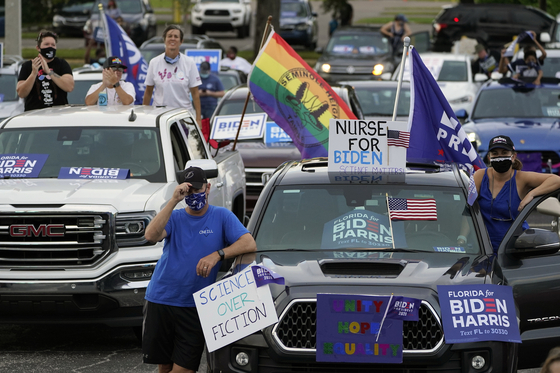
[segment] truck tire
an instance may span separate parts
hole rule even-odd
[[[236,31],[237,31],[237,38],[242,39],[244,39],[246,37],[245,32],[245,26],[242,26],[238,27]]]

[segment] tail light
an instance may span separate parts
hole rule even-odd
[[[433,26],[437,34],[438,32],[439,34],[439,31],[449,26],[447,25],[449,24],[438,23],[434,23],[434,25]]]

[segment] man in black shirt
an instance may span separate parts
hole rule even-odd
[[[63,105],[68,104],[67,97],[67,92],[71,92],[74,87],[74,81],[71,67],[65,60],[55,57],[56,51],[57,35],[50,31],[42,30],[37,39],[37,44],[36,48],[39,53],[37,57],[24,63],[21,68],[18,79],[17,90],[18,96],[25,99],[25,111],[50,107],[56,105]]]

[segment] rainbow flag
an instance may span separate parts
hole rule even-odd
[[[256,58],[248,80],[251,93],[258,104],[291,138],[300,151],[303,158],[322,157],[328,157],[329,119],[357,119],[347,105],[317,73],[277,34],[273,30]]]

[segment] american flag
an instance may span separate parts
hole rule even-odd
[[[417,199],[395,198],[389,198],[389,211],[391,220],[437,220],[437,211],[435,199]]]
[[[404,131],[392,130],[388,130],[388,138],[387,142],[389,146],[398,146],[407,148],[409,147],[410,133],[411,132]]]

